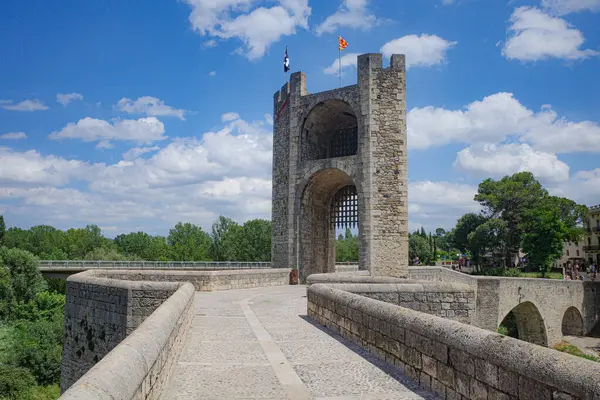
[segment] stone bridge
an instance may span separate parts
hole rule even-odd
[[[353,399],[456,399],[600,399],[599,364],[543,347],[560,339],[561,332],[585,332],[598,320],[598,283],[532,279],[475,277],[438,267],[410,267],[408,279],[373,276],[364,271],[309,276],[309,287],[288,285],[290,269],[198,271],[168,270],[90,270],[68,277],[65,317],[65,337],[61,383],[62,399],[188,399],[192,398]],[[511,310],[516,317],[522,341],[494,333],[498,325]]]
[[[409,279],[453,283],[473,292],[475,300],[474,311],[470,316],[468,323],[486,330],[495,331],[511,311],[516,321],[520,339],[541,345],[550,347],[560,342],[565,335],[580,336],[589,334],[600,320],[600,282],[562,281],[564,280],[476,276],[466,274],[442,267],[409,267]],[[329,274],[314,274],[308,283],[402,283],[407,281],[388,277],[367,277],[359,273],[342,277]],[[411,309],[415,305],[408,304]]]

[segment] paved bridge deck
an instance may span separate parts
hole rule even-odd
[[[302,285],[216,292],[195,292],[195,316],[182,353],[164,394],[163,399],[314,399],[436,399],[434,395],[419,388],[396,369],[380,362],[369,354],[334,333],[315,325],[306,316],[306,288]]]

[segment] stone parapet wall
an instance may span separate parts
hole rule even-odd
[[[137,269],[188,269],[221,270],[250,269],[271,268],[271,262],[248,262],[226,261],[221,262],[209,261],[205,262],[193,261],[118,261],[96,260],[40,260],[40,266],[41,270],[62,268],[71,269]]]
[[[61,375],[61,390],[64,391],[100,360],[128,335],[132,332],[170,296],[178,289],[181,284],[168,282],[147,283],[124,281],[113,278],[108,271],[94,270],[71,276],[67,281],[64,326],[64,336]]]
[[[410,266],[408,276],[411,279],[421,280],[438,281],[451,282],[463,284],[476,287],[477,283],[477,277],[453,270],[447,267],[419,266]]]
[[[568,399],[600,399],[600,364],[457,322],[368,298],[320,284],[314,284],[308,288],[308,315],[316,321],[366,349],[379,358],[394,365],[422,386],[437,393],[444,399],[526,399],[545,400]]]
[[[289,277],[291,269],[281,268],[274,269],[239,270],[227,271],[180,271],[158,270],[131,270],[110,271],[111,276],[120,279],[135,281],[176,282],[191,282],[197,291],[214,291],[288,285],[289,283]]]
[[[359,268],[358,264],[354,265],[336,264],[335,267],[335,272],[338,273],[344,273],[355,272],[359,270],[358,268]]]
[[[433,282],[418,282],[413,283],[391,284],[332,284],[327,286],[335,289],[356,294],[414,310],[468,324],[475,320],[475,296],[473,291],[469,286],[451,283]]]
[[[108,271],[88,271],[70,277],[67,283],[67,303],[65,311],[65,337],[61,378],[61,399],[152,399],[160,397],[163,387],[169,378],[172,368],[182,349],[184,340],[193,316],[194,286],[188,283],[129,281],[115,279]]]
[[[93,269],[68,277],[65,311],[65,330],[61,374],[61,392],[65,391],[121,343],[132,334],[164,303],[183,286],[190,287],[193,295],[194,291],[211,291],[285,285],[289,284],[290,269],[266,269],[223,271],[179,271],[157,270],[107,270]]]

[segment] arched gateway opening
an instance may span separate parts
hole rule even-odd
[[[311,176],[303,190],[299,204],[300,275],[302,280],[313,273],[335,272],[336,250],[336,231],[347,228],[354,229],[359,228],[359,194],[353,179],[345,172],[336,168],[329,168],[317,172]]]

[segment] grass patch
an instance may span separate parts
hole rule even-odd
[[[566,342],[563,341],[554,346],[554,349],[563,352],[579,357],[586,359],[591,361],[600,362],[600,358],[595,356],[591,355],[585,353],[577,347]]]
[[[530,278],[542,278],[542,274],[539,272],[521,272],[519,276],[521,277]],[[548,272],[544,278],[549,279],[557,279],[562,280],[563,278],[562,273],[558,272]]]

